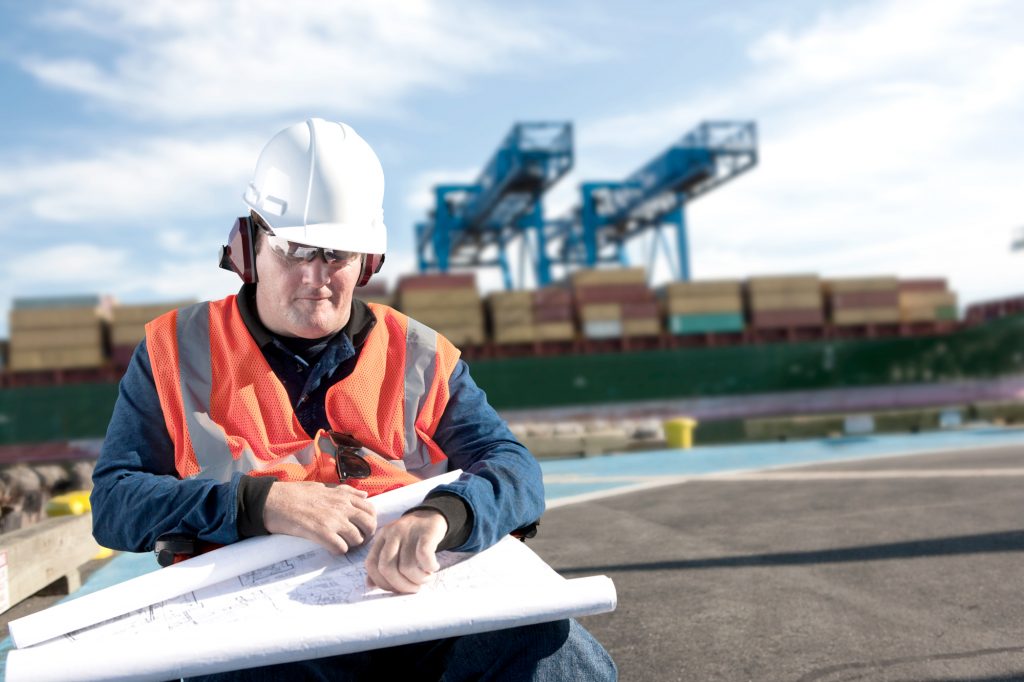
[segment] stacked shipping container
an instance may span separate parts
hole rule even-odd
[[[533,314],[537,342],[550,341],[563,342],[572,341],[576,338],[576,330],[574,319],[572,296],[567,289],[557,286],[550,286],[533,292]]]
[[[756,329],[773,329],[807,327],[821,327],[824,323],[821,283],[817,275],[808,274],[791,276],[770,276],[752,277],[747,280],[747,290],[750,325]]]
[[[905,323],[926,322],[942,322],[955,321],[957,317],[957,301],[956,294],[948,290],[948,286],[944,277],[934,279],[923,279],[903,280],[899,282],[899,304],[901,320]]]
[[[668,331],[677,335],[742,332],[744,328],[742,289],[739,280],[708,280],[706,281],[674,282],[666,285],[658,291],[666,310]]]
[[[899,282],[895,276],[880,276],[878,277],[831,279],[823,282],[823,289],[826,295],[826,305],[830,320],[836,326],[852,326],[886,324],[896,324],[900,322],[899,290]]]
[[[438,274],[411,276],[401,279],[395,296],[379,281],[356,291],[357,298],[393,306],[445,335],[458,346],[480,346],[488,342],[511,346],[549,342],[574,343],[578,340],[612,341],[644,338],[648,347],[671,345],[665,332],[678,337],[724,333],[744,334],[740,340],[759,340],[837,337],[932,333],[957,320],[957,299],[944,278],[900,280],[893,276],[821,279],[814,275],[752,277],[744,282],[737,280],[672,282],[659,289],[660,303],[648,286],[643,268],[575,271],[567,282],[531,292],[495,292],[486,298],[490,324],[485,329],[484,308],[472,274]],[[11,337],[9,344],[0,340],[0,367],[6,376],[40,371],[72,369],[108,371],[126,366],[135,347],[144,335],[144,324],[160,314],[190,302],[112,306],[108,299],[96,295],[16,300],[10,315]],[[678,338],[675,345],[688,345],[691,339]],[[601,347],[588,344],[572,352]]]
[[[624,268],[613,270],[581,270],[572,274],[571,283],[578,317],[583,337],[589,339],[601,339],[631,337],[658,336],[661,332],[660,310],[653,293],[647,286],[645,271],[641,268]]]
[[[111,337],[112,357],[116,366],[126,367],[136,346],[145,336],[145,326],[148,322],[169,311],[189,305],[196,301],[191,301],[131,305],[121,304],[112,306],[111,325]]]
[[[501,345],[527,343],[532,343],[538,338],[534,322],[533,300],[534,294],[528,291],[501,291],[491,293],[487,298],[491,325],[491,339],[497,344]]]
[[[71,296],[56,298],[37,298],[15,299],[10,316],[11,333],[9,366],[12,371],[26,371],[101,367],[106,362],[108,345],[106,325],[110,314],[109,300],[96,296]]]
[[[456,345],[482,345],[485,340],[484,321],[481,299],[472,274],[428,274],[402,277],[398,285],[397,307],[404,313],[439,332]]]

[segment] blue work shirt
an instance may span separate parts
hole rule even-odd
[[[135,552],[151,550],[159,536],[176,532],[227,545],[241,539],[238,530],[239,487],[244,475],[236,473],[228,483],[199,478],[181,479],[175,468],[174,447],[161,409],[145,340],[136,349],[119,388],[119,394],[94,473],[91,499],[94,536],[104,547]],[[435,493],[458,496],[467,508],[470,526],[467,539],[453,550],[480,551],[515,529],[539,519],[544,509],[542,479],[539,465],[486,400],[486,394],[475,384],[464,361],[459,360],[449,382],[450,398],[433,438],[449,459],[449,468],[464,470],[458,481],[437,488]],[[260,338],[266,331],[260,322],[245,321],[273,371],[284,383],[298,418],[307,433],[329,427],[323,402],[329,387],[349,375],[357,363],[361,336],[340,332],[319,349],[314,363],[304,367],[300,359],[276,337]],[[240,309],[250,302],[254,291],[248,284],[238,296]],[[353,300],[353,318],[366,313],[365,303]]]

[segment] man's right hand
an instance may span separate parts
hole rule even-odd
[[[374,507],[367,498],[367,493],[347,485],[328,486],[317,482],[275,482],[270,488],[264,508],[264,524],[268,532],[293,535],[311,540],[325,547],[334,554],[343,554],[365,542],[376,530],[376,515]]]

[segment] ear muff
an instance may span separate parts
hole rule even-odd
[[[365,254],[362,260],[361,270],[356,285],[358,287],[365,286],[370,280],[373,274],[379,273],[385,259],[385,254]]]
[[[258,281],[256,270],[255,235],[256,226],[249,216],[243,216],[236,219],[229,235],[228,245],[221,247],[219,267],[232,271],[239,275],[244,283],[254,283]]]

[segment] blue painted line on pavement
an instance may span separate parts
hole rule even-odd
[[[549,502],[567,496],[631,486],[654,477],[673,477],[763,469],[786,466],[929,453],[970,448],[983,448],[1007,446],[1024,446],[1024,429],[982,429],[945,432],[851,437],[817,440],[714,446],[700,446],[685,450],[672,449],[568,460],[553,460],[540,463],[545,479],[546,496]]]

